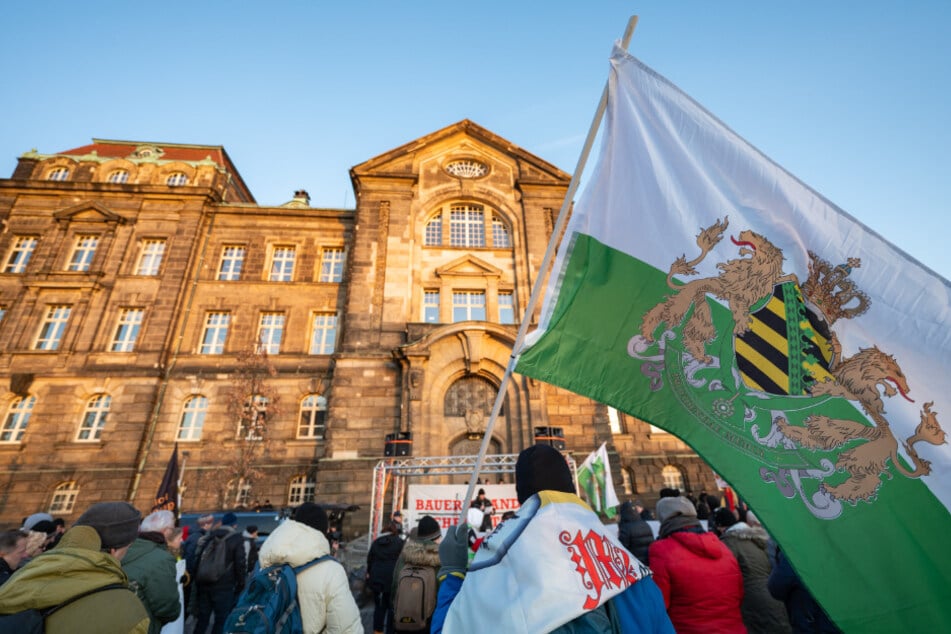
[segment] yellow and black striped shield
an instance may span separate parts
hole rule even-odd
[[[752,312],[752,323],[749,331],[735,337],[735,351],[738,368],[744,383],[752,389],[772,394],[795,395],[807,395],[813,384],[832,377],[828,369],[833,355],[829,342],[829,330],[824,319],[806,305],[797,284],[788,282],[774,287],[774,293]]]

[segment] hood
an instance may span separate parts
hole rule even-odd
[[[225,537],[237,532],[236,527],[230,526],[222,526],[212,531],[212,537]]]
[[[15,573],[11,579],[0,587],[0,613],[10,613],[27,609],[43,608],[58,604],[83,592],[115,583],[128,583],[127,578],[118,561],[110,555],[100,551],[101,543],[97,532],[90,526],[76,526],[65,533],[57,547],[38,556]]]
[[[721,558],[725,550],[717,536],[712,533],[698,533],[687,531],[682,531],[671,534],[667,539],[672,539],[677,542],[696,555],[707,559],[716,560]]]
[[[765,551],[767,544],[769,537],[765,530],[760,527],[752,527],[742,522],[738,522],[726,530],[721,539],[726,539],[730,538],[740,540],[747,540],[751,541]]]
[[[287,518],[269,535],[259,551],[259,560],[262,568],[285,563],[295,566],[301,565],[330,552],[329,544],[325,536],[319,531],[306,525]]]
[[[437,568],[440,567],[439,550],[439,544],[431,540],[421,541],[410,539],[405,544],[402,550],[405,564],[411,564]]]
[[[631,502],[624,502],[620,508],[620,521],[635,521],[641,518]]]

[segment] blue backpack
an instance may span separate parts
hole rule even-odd
[[[303,630],[302,621],[297,598],[297,574],[313,565],[333,558],[328,554],[297,567],[291,567],[288,563],[256,570],[225,622],[223,631],[229,634],[302,634]]]

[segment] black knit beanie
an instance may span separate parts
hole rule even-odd
[[[564,457],[555,449],[549,445],[537,444],[522,451],[519,455],[516,465],[516,489],[518,500],[520,504],[539,491],[550,490],[572,493],[577,493],[570,470]]]
[[[437,521],[429,515],[425,515],[420,520],[417,527],[417,535],[419,540],[424,541],[434,540],[442,535],[441,530]]]
[[[312,502],[307,502],[298,507],[293,517],[294,520],[317,530],[326,535],[328,528],[328,518],[326,513],[322,507]]]

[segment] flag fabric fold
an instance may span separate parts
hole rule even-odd
[[[179,514],[178,499],[179,464],[178,461],[178,448],[176,442],[157,492],[151,511],[164,510],[169,510],[175,513],[177,518]]]
[[[609,518],[614,517],[617,513],[616,508],[619,504],[613,482],[606,445],[606,443],[602,443],[598,450],[591,453],[579,467],[577,471],[577,477],[580,488],[584,491],[588,501],[594,511]]]
[[[951,621],[951,558],[944,555],[951,524],[951,454],[941,418],[951,416],[948,363],[951,358],[951,285],[788,173],[655,72],[617,47],[611,61],[608,106],[598,164],[572,214],[549,283],[540,325],[518,352],[516,371],[601,401],[679,436],[720,474],[755,512],[829,615],[846,632],[940,631]]]

